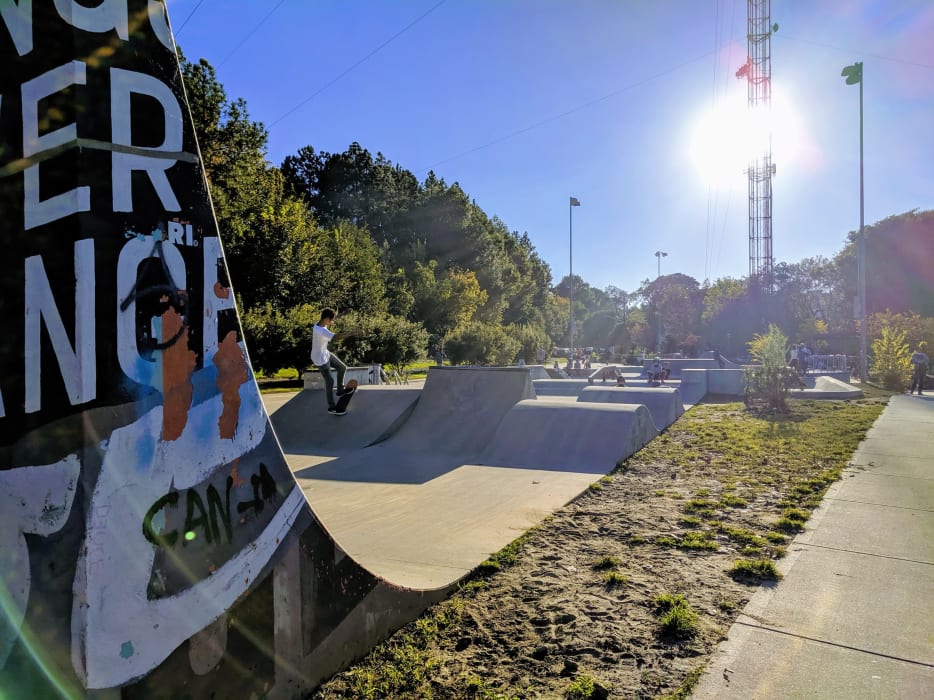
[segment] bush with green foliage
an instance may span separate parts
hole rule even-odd
[[[310,364],[310,357],[312,326],[319,320],[320,312],[318,308],[309,304],[293,307],[283,312],[268,303],[265,306],[247,310],[240,316],[251,366],[271,376],[281,369],[296,369],[299,373]]]
[[[906,339],[906,332],[897,330],[889,326],[883,326],[881,330],[881,336],[872,342],[872,361],[870,371],[872,375],[885,389],[894,390],[904,390],[908,384],[912,373],[911,352]]]
[[[506,327],[506,333],[521,344],[517,355],[530,364],[538,362],[537,355],[539,350],[549,353],[551,346],[551,341],[542,327],[531,324],[511,324]]]
[[[444,345],[446,353],[453,364],[494,365],[508,365],[514,362],[521,346],[518,340],[508,335],[501,326],[476,322],[472,322],[459,326],[446,336]]]
[[[770,324],[768,333],[755,335],[753,340],[748,343],[751,356],[758,365],[746,369],[746,387],[745,398],[747,406],[759,401],[764,401],[768,409],[783,412],[787,410],[787,397],[790,389],[801,386],[801,382],[794,369],[786,365],[786,356],[789,346],[787,338],[777,326]]]
[[[342,352],[341,359],[349,365],[378,363],[400,370],[405,365],[425,357],[429,339],[429,334],[422,325],[399,317],[386,314],[367,315],[351,312],[338,317],[334,326],[339,330],[357,330],[360,334],[341,341]]]

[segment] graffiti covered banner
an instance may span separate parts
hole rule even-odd
[[[183,642],[214,622],[262,578],[297,517],[309,513],[275,442],[246,357],[164,5],[158,0],[0,0],[0,238],[7,266],[0,282],[0,341],[0,678],[54,675],[60,683],[96,689],[123,685],[150,672]]]

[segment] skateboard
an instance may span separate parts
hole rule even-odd
[[[352,379],[345,384],[345,391],[349,391],[353,390],[352,393],[346,393],[340,396],[336,404],[336,414],[343,414],[346,410],[358,385],[358,380]]]

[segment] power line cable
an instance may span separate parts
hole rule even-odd
[[[442,0],[434,6],[386,40],[323,86],[278,118],[268,124],[269,128],[277,124],[305,105],[356,68],[365,62],[386,46],[418,23],[445,3],[448,0]]]
[[[235,53],[245,44],[247,40],[255,34],[259,29],[280,6],[284,4],[285,0],[280,0],[263,18],[254,27],[219,63],[217,67],[219,68],[224,65],[231,56]]]
[[[198,0],[195,6],[181,24],[177,31],[174,33],[176,38],[178,37],[188,22],[199,8],[204,1],[205,0]]]
[[[677,71],[686,66],[699,61],[710,56],[714,52],[708,51],[702,54],[639,81],[632,83],[600,97],[579,105],[561,113],[552,116],[475,147],[443,159],[429,166],[418,169],[414,172],[424,172],[443,164],[503,142],[592,106],[635,88],[642,86]]]
[[[795,37],[783,33],[779,33],[774,35],[776,37],[827,48],[850,54],[857,54],[892,62],[934,70],[934,65],[873,53],[868,53],[858,49],[837,46],[821,42]]]

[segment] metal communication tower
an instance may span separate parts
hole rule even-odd
[[[757,282],[764,291],[772,291],[773,254],[772,249],[772,177],[776,174],[771,151],[771,130],[766,133],[756,132],[762,139],[754,143],[759,151],[753,154],[748,169],[749,263],[750,284]],[[735,73],[738,78],[746,77],[748,87],[748,105],[751,118],[760,125],[768,125],[770,119],[772,90],[771,73],[771,34],[779,28],[770,21],[770,0],[747,0],[747,29],[748,51],[747,62]]]

